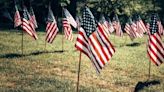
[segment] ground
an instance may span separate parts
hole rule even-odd
[[[77,75],[79,58],[79,53],[74,46],[77,35],[78,34],[74,34],[74,41],[72,42],[68,41],[64,39],[64,53],[61,52],[62,48],[62,34],[57,35],[56,39],[54,40],[53,44],[45,44],[45,32],[37,32],[39,39],[36,41],[26,34],[24,34],[23,47],[24,56],[21,55],[21,41],[22,39],[21,30],[1,30],[0,33],[0,92],[76,92]],[[142,38],[137,38],[132,42],[128,36],[121,37],[117,37],[112,34],[109,38],[114,45],[116,50],[116,52],[112,58],[109,62],[101,72],[101,74],[97,74],[88,57],[82,54],[81,64],[80,81],[80,92],[164,92],[164,64],[158,67],[155,64],[151,63],[151,75],[149,81],[148,78],[149,60],[147,56],[146,48],[147,40],[147,34]]]

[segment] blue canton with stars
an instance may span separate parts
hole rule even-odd
[[[150,33],[153,34],[157,32],[158,32],[157,17],[154,13],[151,18],[150,29]]]
[[[96,22],[95,22],[93,14],[91,12],[88,7],[85,7],[83,10],[82,21],[82,25],[81,25],[85,31],[87,36],[89,37],[95,30],[96,32]]]

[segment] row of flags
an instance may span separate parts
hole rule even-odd
[[[116,35],[122,37],[123,35],[123,31],[121,27],[121,24],[117,15],[115,15],[112,22],[111,22],[110,18],[106,18],[102,15],[100,19],[100,21],[96,21],[95,18],[90,10],[87,6],[85,6],[82,13],[82,18],[78,17],[75,22],[75,20],[72,16],[67,9],[63,8],[63,11],[64,15],[62,19],[62,21],[65,37],[66,39],[71,41],[73,40],[72,27],[77,28],[78,30],[78,34],[75,45],[76,49],[82,52],[86,55],[88,56],[96,70],[99,74],[102,69],[111,59],[115,52],[115,49],[111,42],[109,41],[108,36],[115,31]],[[127,33],[131,39],[133,39],[138,37],[142,37],[144,33],[148,33],[149,37],[148,46],[148,54],[150,58],[150,60],[154,62],[156,65],[160,65],[164,60],[164,47],[163,43],[161,39],[161,34],[163,34],[164,33],[163,26],[155,14],[151,19],[151,23],[145,26],[144,22],[142,20],[139,16],[137,16],[137,20],[132,20],[132,18],[129,18],[129,22],[127,23],[126,24],[124,29]],[[28,13],[28,11],[26,7],[24,7],[23,12],[23,17],[22,21],[18,10],[15,6],[16,11],[15,16],[15,27],[20,26],[31,36],[35,39],[38,39],[36,33],[35,28],[37,28],[37,24],[32,6],[30,9],[30,13]],[[45,39],[48,43],[52,43],[55,38],[56,37],[59,30],[57,24],[57,22],[54,16],[50,6],[49,5],[48,12],[46,31],[46,39]]]
[[[34,8],[30,7],[30,14],[28,11],[26,7],[24,6],[23,12],[23,16],[22,20],[19,12],[19,11],[17,7],[17,5],[15,5],[15,9],[16,11],[14,17],[14,27],[16,27],[21,26],[24,32],[25,31],[26,32],[36,40],[37,39],[38,39],[35,29],[36,27],[37,29],[37,24],[33,9]]]
[[[21,17],[17,7],[17,5],[15,5],[15,10],[16,10],[14,18],[14,27],[16,27],[21,26],[23,30],[24,31],[36,40],[38,39],[35,29],[38,28],[37,22],[35,16],[34,12],[32,7],[30,7],[30,11],[29,13],[27,9],[24,5],[23,10],[23,16],[22,20]],[[46,31],[46,39],[45,39],[48,43],[52,43],[56,36],[59,30],[57,24],[57,22],[54,16],[53,11],[52,11],[50,6],[49,5],[48,12],[47,22]],[[72,42],[73,38],[73,37],[71,25],[75,28],[77,28],[77,24],[73,17],[72,16],[67,9],[63,8],[64,14],[64,16],[62,20],[63,26],[65,37],[67,40],[71,40]]]

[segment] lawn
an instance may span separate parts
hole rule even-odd
[[[77,74],[78,69],[79,53],[74,46],[77,34],[74,35],[75,38],[73,42],[68,41],[64,39],[64,52],[61,52],[62,48],[62,34],[57,35],[56,39],[54,41],[52,45],[47,43],[45,48],[45,32],[37,32],[39,38],[36,42],[30,37],[26,34],[24,34],[24,56],[21,56],[21,31],[15,30],[1,30],[0,33],[0,92],[76,92]],[[146,51],[147,38],[146,34],[143,38],[137,38],[132,42],[128,36],[120,37],[116,37],[112,34],[109,38],[114,45],[116,50],[116,52],[109,63],[103,69],[99,75],[96,72],[89,59],[83,53],[82,56],[81,68],[80,77],[80,92],[164,92],[164,64],[158,67],[155,64],[151,63],[151,77],[148,81],[148,76],[149,60]]]

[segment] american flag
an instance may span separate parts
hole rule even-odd
[[[30,7],[30,20],[33,24],[35,28],[39,28],[38,27],[35,15],[32,7]]]
[[[62,23],[63,21],[63,25],[65,37],[66,39],[72,41],[73,39],[72,29],[68,20],[66,19],[68,18],[63,18]]]
[[[104,15],[101,15],[100,21],[99,21],[102,26],[104,31],[106,32],[109,37],[110,33],[110,32],[108,28],[108,22],[105,18]]]
[[[144,36],[141,34],[140,33],[137,29],[137,25],[136,22],[132,21],[132,20],[131,18],[130,23],[131,27],[134,35],[135,35],[135,38],[140,37]]]
[[[162,35],[164,35],[164,29],[162,24],[158,15],[157,16],[157,22],[159,33]]]
[[[110,32],[110,33],[114,32],[114,28],[112,23],[109,17],[107,17],[107,21],[108,29]]]
[[[134,32],[133,32],[131,27],[129,23],[126,23],[125,28],[124,29],[127,34],[128,34],[132,41],[135,37]]]
[[[113,55],[115,51],[114,47],[113,46],[108,39],[107,36],[103,30],[102,25],[101,27],[99,23],[97,26],[99,27],[96,27],[96,23],[94,19],[94,17],[88,7],[85,7],[83,11],[82,20],[82,27],[79,27],[78,30],[79,31],[77,39],[75,46],[76,48],[88,56],[90,59],[97,72],[100,73],[100,71],[111,58]]]
[[[17,27],[21,25],[22,23],[19,11],[18,10],[16,3],[15,5],[15,9],[16,11],[14,17],[14,27]]]
[[[67,9],[64,8],[63,10],[67,20],[74,28],[77,28],[77,24],[75,20],[72,16]]]
[[[31,15],[28,11],[27,9],[28,20],[29,18],[28,22],[29,20],[29,24],[31,28],[33,31],[34,36],[37,40],[38,39],[35,29],[35,24],[33,23]]]
[[[115,30],[116,31],[116,35],[122,37],[123,35],[123,31],[122,31],[120,22],[116,13],[115,16],[113,18],[113,22],[112,23]]]
[[[161,37],[158,31],[159,31],[158,29],[157,18],[157,17],[154,13],[151,18],[150,31],[150,33],[148,43],[148,50],[147,50],[149,58],[150,58],[150,60],[158,66],[164,62],[164,45],[162,41]]]
[[[57,23],[54,16],[50,6],[49,7],[48,16],[46,30],[46,40],[48,43],[52,43],[56,36],[59,30],[57,26]]]
[[[23,14],[22,27],[25,32],[26,32],[36,40],[37,38],[37,36],[35,32],[31,26],[29,20],[29,14],[26,7],[24,5]]]
[[[147,32],[147,29],[144,23],[138,14],[136,24],[137,25],[137,29],[140,34],[143,34]]]

